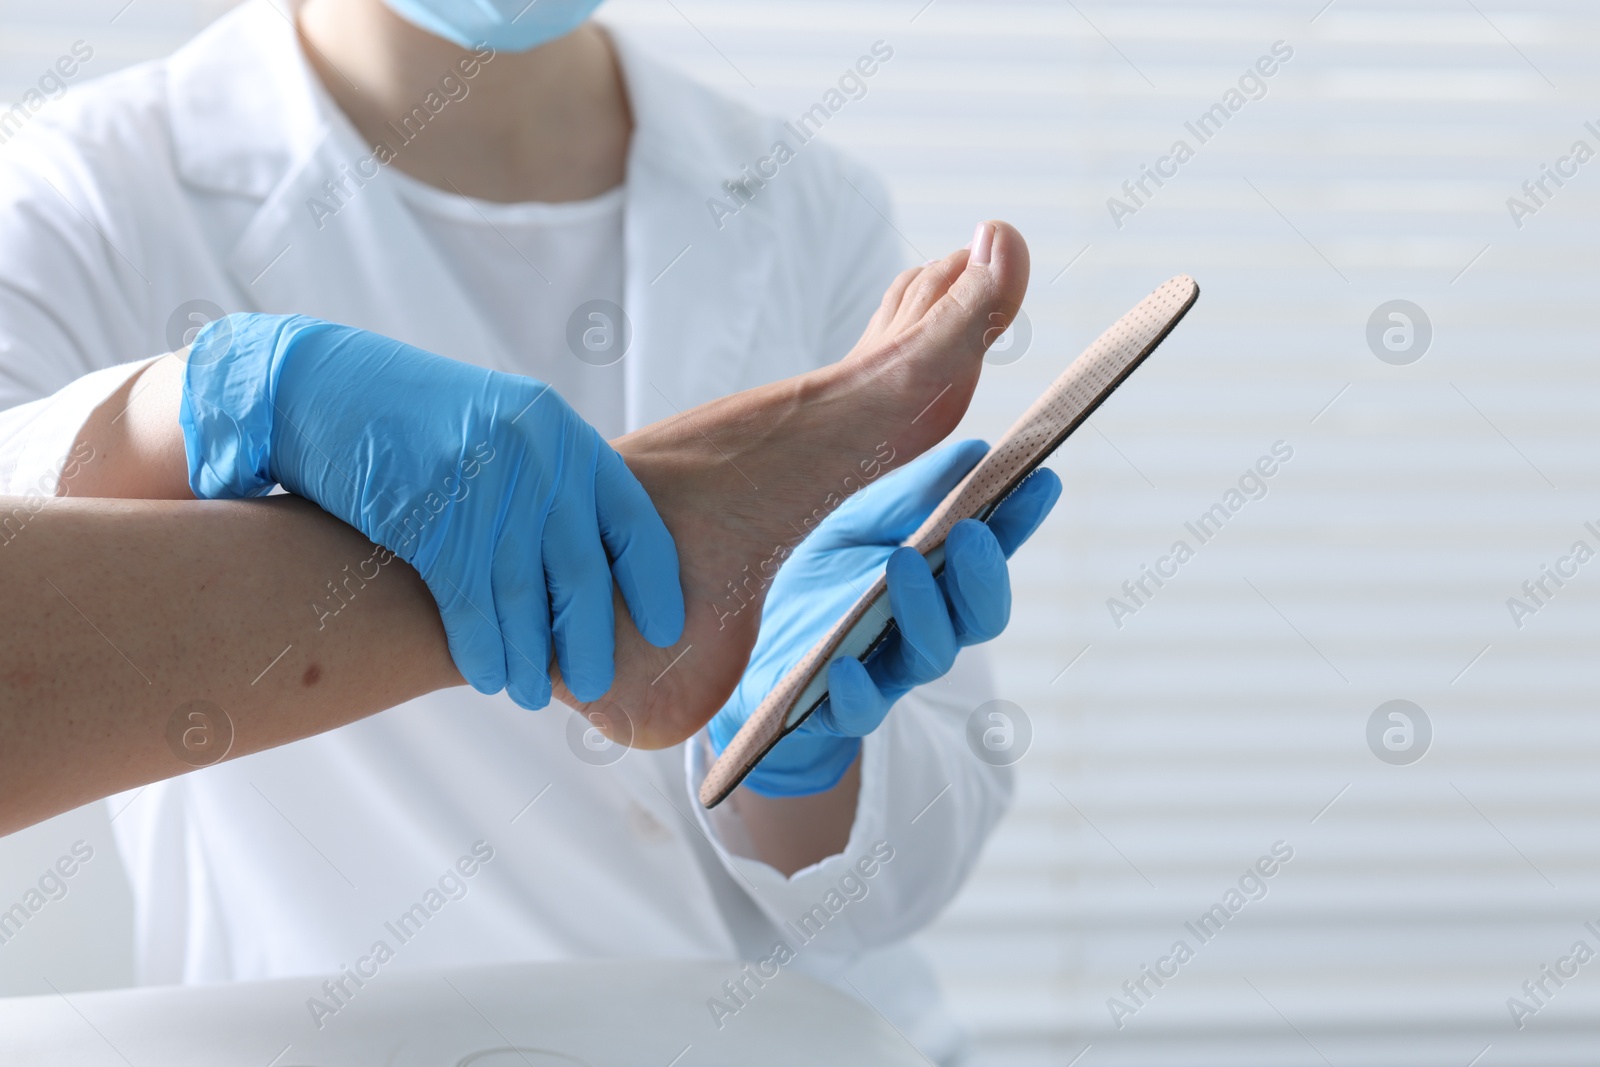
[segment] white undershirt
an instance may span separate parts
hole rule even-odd
[[[617,187],[593,199],[561,203],[498,203],[473,199],[435,188],[390,167],[388,174],[437,252],[438,259],[457,277],[480,313],[481,324],[500,342],[510,364],[497,367],[546,381],[607,440],[625,433],[623,365],[619,354],[620,327],[609,310],[585,305],[604,300],[620,312],[624,288],[623,245],[625,186]]]

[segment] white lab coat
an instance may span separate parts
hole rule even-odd
[[[702,746],[628,754],[609,768],[586,765],[568,750],[568,708],[532,713],[463,688],[434,694],[327,734],[203,770],[113,800],[119,843],[134,885],[139,975],[144,982],[195,982],[337,972],[352,964],[478,840],[496,855],[422,933],[397,949],[393,966],[606,956],[760,959],[782,938],[797,952],[794,965],[853,988],[940,1058],[956,1040],[925,967],[903,940],[933,919],[958,889],[1009,798],[1010,776],[973,758],[963,738],[968,712],[992,695],[983,662],[967,654],[950,677],[909,696],[865,744],[861,799],[847,851],[788,878],[741,853],[740,827],[730,813],[706,817],[694,798],[704,767]],[[429,250],[412,216],[380,174],[320,227],[308,205],[348,163],[330,130],[344,121],[313,79],[282,11],[252,0],[168,59],[75,88],[0,153],[0,410],[0,483],[0,492],[46,491],[85,415],[131,372],[118,362],[169,350],[169,316],[186,301],[204,298],[232,311],[300,312],[376,330],[468,362],[501,367],[514,359],[477,325],[468,298]],[[625,306],[635,334],[625,361],[625,425],[631,429],[729,392],[806,371],[848,352],[899,262],[877,180],[821,143],[811,143],[737,214],[718,223],[707,204],[781,135],[779,120],[757,117],[643,55],[617,35],[636,124],[627,170]],[[894,853],[843,907],[831,891],[873,847]],[[832,916],[822,935],[803,945],[787,925],[822,903]]]

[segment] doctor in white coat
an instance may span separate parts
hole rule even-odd
[[[336,102],[339,69],[297,33],[294,10],[249,0],[172,57],[76,88],[11,144],[0,168],[0,493],[49,493],[88,414],[142,366],[117,359],[174,350],[218,311],[298,312],[375,330],[437,353],[546,380],[608,438],[722,394],[810,370],[848,352],[901,263],[881,185],[860,167],[780,121],[756,116],[649,59],[622,33],[609,34],[633,122],[621,184],[598,195],[549,204],[467,195],[401,170],[408,140],[470,100],[473,75],[450,68],[378,152]],[[374,942],[389,942],[395,967],[597,957],[768,958],[779,941],[793,950],[792,964],[863,996],[935,1058],[951,1057],[961,1042],[925,965],[904,939],[933,919],[957,891],[1010,796],[1009,772],[974,759],[964,739],[967,714],[994,694],[981,656],[969,650],[945,679],[910,694],[862,747],[860,800],[844,851],[789,876],[755,859],[736,817],[695,803],[705,749],[696,743],[658,752],[596,748],[567,709],[528,713],[501,696],[449,689],[324,735],[113,797],[116,835],[134,886],[137,972],[142,983],[207,982],[370,968]],[[567,344],[574,308],[604,300],[625,310],[627,349]],[[751,184],[748,170],[783,140],[795,149],[772,180]],[[469,855],[475,875],[441,896],[441,875]],[[421,904],[427,924],[401,943],[389,932]],[[888,57],[882,44],[862,56],[861,77]],[[307,1025],[332,1025],[314,1009]]]

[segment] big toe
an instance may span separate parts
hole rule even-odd
[[[976,387],[986,352],[1011,325],[1022,305],[1029,277],[1029,251],[1019,231],[1005,222],[994,221],[981,223],[969,252],[960,253],[949,262],[948,282],[917,320],[897,330],[893,342],[867,357],[892,368],[904,404],[918,415],[914,421],[916,442],[908,441],[910,452],[933,445],[959,422]]]
[[[927,330],[938,333],[961,332],[977,349],[980,357],[1013,322],[1023,302],[1030,274],[1030,256],[1026,241],[1016,229],[1006,222],[992,220],[979,224],[964,268],[924,318]]]

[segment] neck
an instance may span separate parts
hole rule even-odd
[[[298,16],[299,36],[309,64],[334,100],[367,142],[386,142],[396,153],[391,165],[445,191],[498,202],[579,200],[597,196],[623,182],[632,121],[622,77],[608,36],[591,22],[568,35],[524,53],[474,53],[415,27],[392,12],[381,0],[307,0]],[[415,111],[427,121],[402,122]],[[401,146],[397,129],[407,129],[408,140]]]

